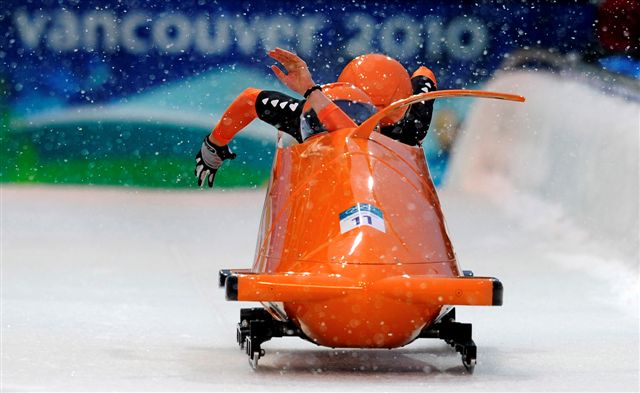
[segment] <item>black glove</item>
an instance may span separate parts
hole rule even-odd
[[[216,145],[209,141],[208,137],[205,137],[201,147],[195,158],[196,161],[195,174],[198,180],[198,185],[202,188],[205,178],[207,178],[209,187],[213,187],[214,178],[217,171],[220,167],[225,159],[236,159],[236,154],[231,151],[227,145],[221,146]]]

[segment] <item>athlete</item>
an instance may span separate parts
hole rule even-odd
[[[348,82],[358,87],[370,96],[376,107],[380,110],[388,106],[395,101],[408,97],[413,94],[420,94],[437,90],[437,80],[433,72],[425,66],[420,66],[410,78],[404,66],[397,61],[387,56],[380,54],[365,54],[354,59],[346,65],[338,79],[339,82]],[[406,144],[413,146],[421,144],[427,133],[431,122],[433,107],[433,100],[412,104],[408,110],[406,106],[396,110],[386,117],[380,122],[382,134]]]
[[[277,48],[267,53],[286,68],[287,74],[276,65],[271,67],[279,80],[292,90],[304,96],[304,101],[282,93],[249,88],[242,92],[227,109],[211,134],[206,136],[196,157],[195,175],[198,179],[199,187],[206,181],[212,187],[216,172],[225,160],[237,157],[229,148],[228,143],[238,132],[256,118],[260,119],[288,134],[300,142],[316,133],[343,128],[357,127],[352,119],[357,119],[361,122],[377,111],[367,95],[354,86],[344,83],[336,83],[323,86],[315,84],[305,62],[293,53]],[[304,120],[305,127],[301,127],[301,119]]]
[[[280,81],[292,90],[303,96],[301,100],[279,92],[249,88],[233,101],[209,136],[205,138],[196,158],[195,174],[201,187],[205,181],[212,187],[216,172],[225,160],[236,158],[228,146],[229,141],[242,129],[257,117],[291,136],[300,143],[319,132],[341,128],[354,127],[375,112],[373,105],[380,109],[399,99],[415,94],[436,90],[435,75],[425,67],[420,67],[411,79],[400,63],[386,56],[374,54],[360,56],[347,65],[338,79],[342,86],[327,85],[323,88],[315,84],[305,62],[296,55],[280,48],[268,52],[269,56],[283,65],[287,74],[274,64],[271,68]],[[409,145],[418,145],[426,134],[431,120],[432,100],[410,107],[396,111],[381,121],[381,133]],[[359,88],[346,88],[345,83],[349,83]],[[361,91],[368,92],[364,97]],[[368,94],[372,99],[365,98]]]

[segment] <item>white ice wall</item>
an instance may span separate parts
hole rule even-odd
[[[486,90],[518,93],[528,98],[525,104],[488,100],[477,100],[471,110],[455,147],[447,180],[447,187],[481,194],[494,200],[519,217],[527,225],[544,227],[561,235],[573,234],[589,240],[602,240],[611,247],[612,252],[620,252],[637,263],[639,238],[638,222],[639,212],[639,159],[640,103],[607,94],[588,80],[539,72],[520,71],[500,74],[486,86]]]

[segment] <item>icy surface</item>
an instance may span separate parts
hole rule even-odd
[[[544,224],[528,227],[491,203],[462,193],[440,193],[461,266],[480,275],[498,276],[505,285],[504,307],[458,308],[458,320],[473,322],[479,360],[474,375],[466,374],[456,353],[441,341],[421,340],[397,350],[334,350],[316,346],[295,338],[275,339],[264,345],[267,352],[258,371],[251,371],[246,355],[235,344],[235,328],[241,304],[224,301],[224,292],[217,288],[217,270],[226,267],[250,267],[264,190],[236,192],[179,192],[94,188],[2,186],[2,391],[146,391],[637,391],[639,387],[638,304],[637,269],[577,235],[558,239],[545,232]]]

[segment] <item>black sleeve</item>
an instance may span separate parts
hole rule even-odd
[[[300,131],[300,117],[305,101],[294,98],[285,94],[274,91],[263,90],[259,93],[256,103],[256,111],[258,118],[265,122],[290,135],[301,143],[302,139]]]
[[[420,144],[426,136],[431,123],[434,101],[430,100],[416,103],[411,105],[403,118],[395,124],[381,128],[381,133],[391,138],[412,146]],[[411,79],[414,95],[438,90],[435,84],[431,79],[424,76],[417,76]]]

